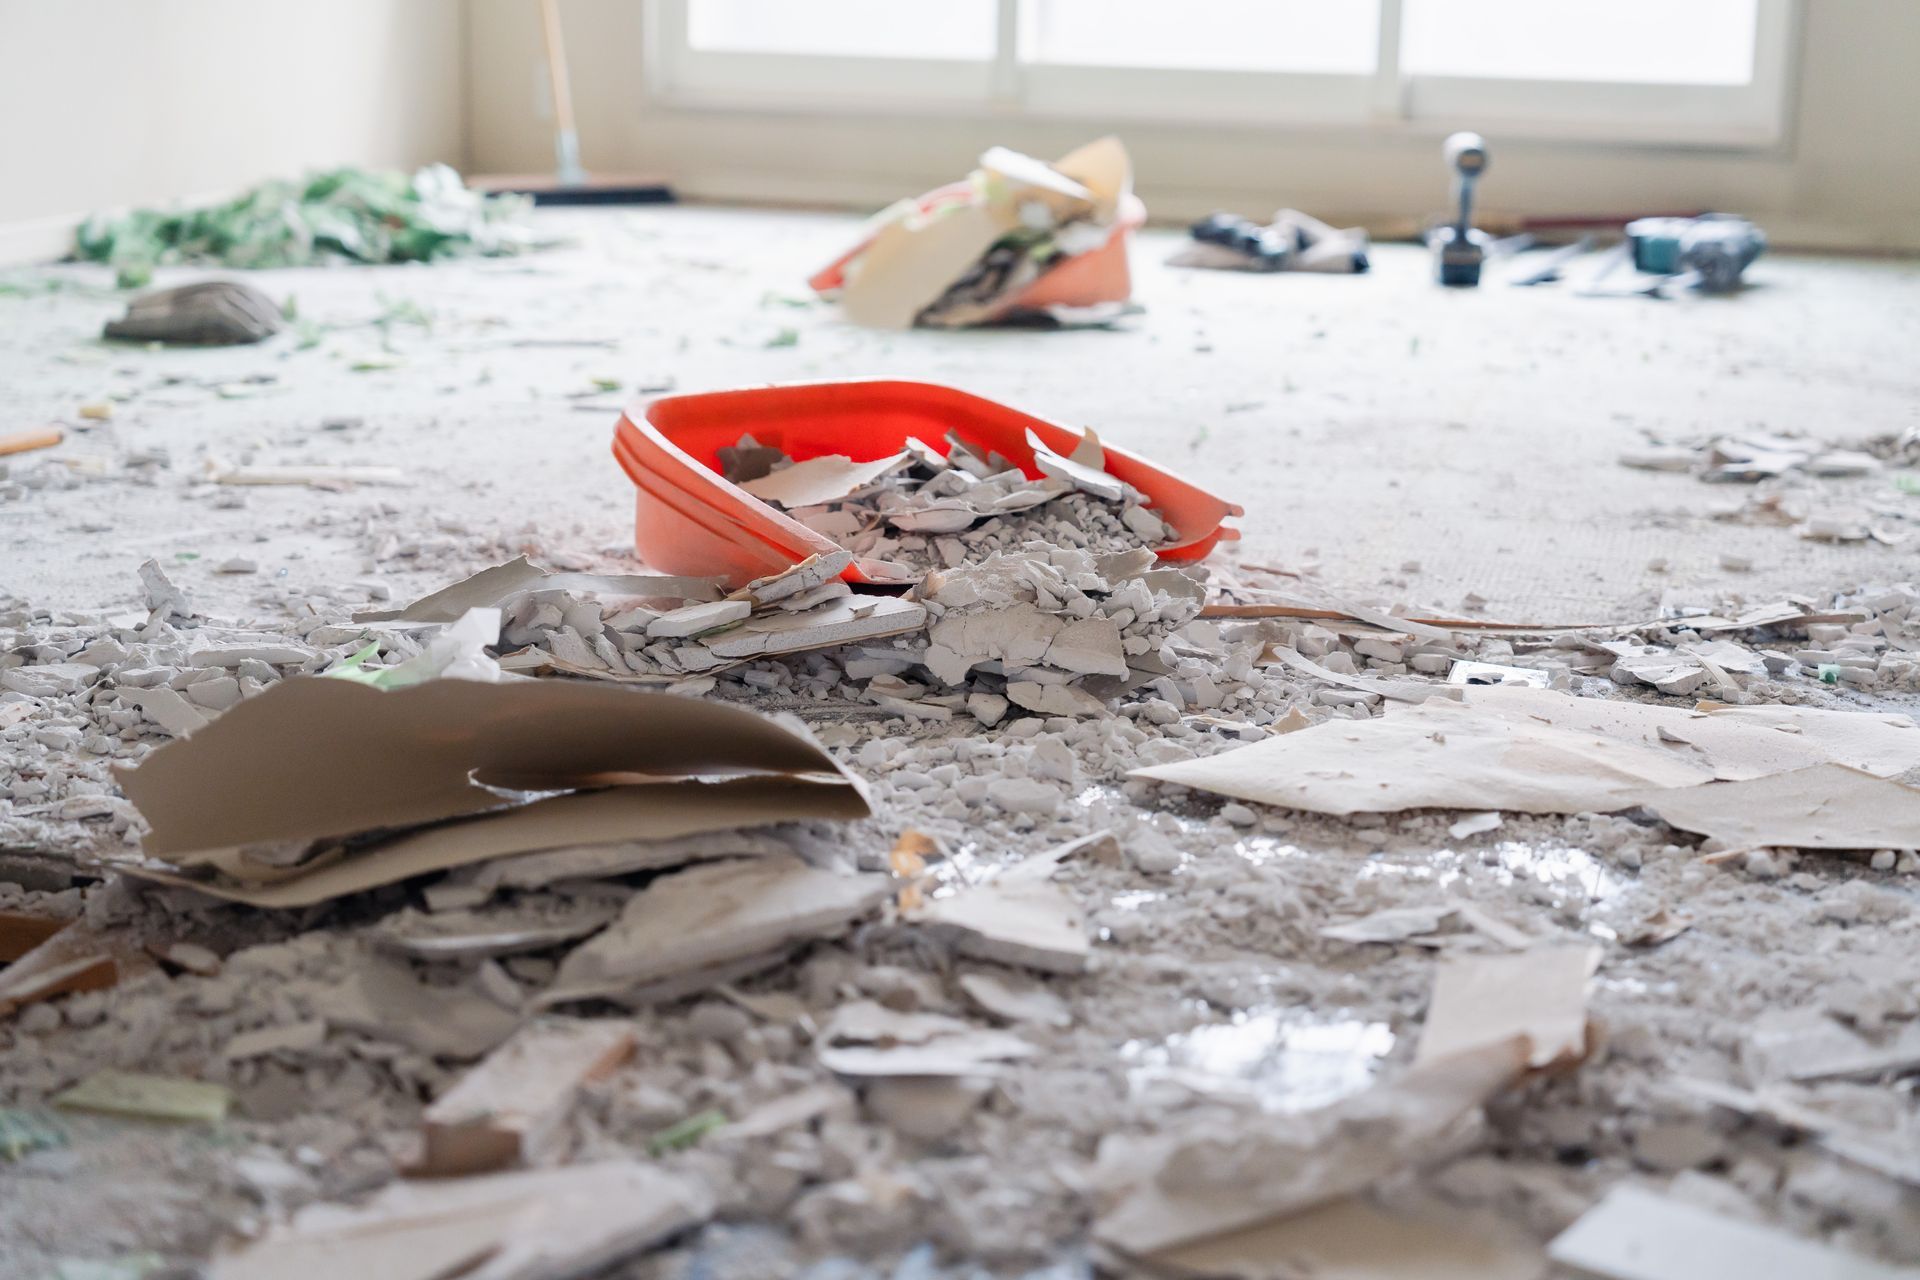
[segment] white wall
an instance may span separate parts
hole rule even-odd
[[[1784,146],[1767,153],[1492,141],[1496,157],[1482,194],[1489,211],[1540,215],[1715,207],[1752,215],[1782,245],[1920,250],[1920,4],[1905,0],[1807,0],[1792,125]],[[985,146],[1001,142],[1045,157],[1105,131],[1099,123],[1000,119],[986,113],[860,119],[678,109],[648,101],[641,80],[643,29],[640,0],[562,0],[583,149],[589,168],[662,171],[687,196],[747,200],[788,200],[870,207],[961,175]],[[1445,178],[1433,140],[1359,133],[1131,126],[1121,130],[1135,156],[1139,190],[1157,217],[1185,219],[1220,206],[1254,214],[1288,203],[1336,221],[1399,224],[1445,205]],[[510,172],[551,166],[550,134],[539,110],[541,48],[534,6],[526,0],[469,0],[469,136],[477,169]]]
[[[435,159],[460,164],[466,159],[464,87],[465,11],[459,0],[0,0],[0,219],[17,245],[36,222],[48,232],[90,209],[203,195],[326,165],[411,166]]]

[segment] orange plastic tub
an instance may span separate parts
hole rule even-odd
[[[914,381],[861,379],[661,397],[623,414],[616,427],[612,452],[637,487],[635,548],[651,568],[672,575],[723,575],[733,587],[839,547],[721,477],[718,451],[748,434],[800,461],[827,454],[843,454],[862,462],[898,453],[910,435],[945,453],[949,429],[983,453],[998,452],[1033,478],[1041,477],[1025,434],[1030,429],[1050,448],[1065,455],[1079,442],[1081,432],[950,387]],[[1158,550],[1160,561],[1179,563],[1198,561],[1222,540],[1236,540],[1240,532],[1222,522],[1243,510],[1123,449],[1106,445],[1107,470],[1145,494],[1154,512],[1176,532],[1176,544]],[[855,567],[842,576],[853,584],[870,581]]]

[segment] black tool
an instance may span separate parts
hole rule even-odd
[[[1455,171],[1456,221],[1436,228],[1428,238],[1435,255],[1437,281],[1446,287],[1477,287],[1490,243],[1489,236],[1471,226],[1472,204],[1475,186],[1488,161],[1486,144],[1479,134],[1464,131],[1450,135],[1442,148],[1448,165]]]

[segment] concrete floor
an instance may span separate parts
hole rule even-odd
[[[132,600],[134,565],[150,554],[172,564],[213,604],[247,589],[211,574],[213,563],[243,553],[296,582],[335,582],[377,570],[400,590],[437,585],[448,568],[427,558],[375,554],[388,533],[405,546],[443,520],[476,532],[533,531],[532,546],[576,553],[618,549],[627,535],[629,487],[607,453],[612,407],[635,389],[667,383],[684,392],[777,381],[883,375],[943,381],[1099,432],[1245,504],[1243,555],[1262,564],[1319,565],[1322,583],[1348,593],[1454,609],[1469,590],[1487,599],[1489,614],[1608,619],[1645,610],[1668,587],[1699,595],[1726,587],[1759,597],[1911,576],[1911,548],[1806,543],[1784,529],[1712,522],[1706,506],[1741,496],[1682,476],[1627,471],[1615,459],[1649,432],[1673,437],[1762,428],[1841,442],[1920,425],[1920,267],[1903,262],[1767,257],[1738,298],[1583,299],[1562,288],[1443,291],[1429,284],[1423,252],[1385,245],[1368,277],[1260,276],[1166,268],[1175,234],[1147,233],[1134,256],[1142,315],[1125,332],[863,332],[807,298],[803,276],[847,242],[856,221],[832,215],[674,208],[541,215],[574,245],[523,259],[423,267],[262,272],[250,277],[324,331],[236,350],[174,351],[102,346],[94,335],[119,306],[100,268],[68,266],[9,277],[61,286],[0,297],[0,424],[18,428],[62,420],[75,429],[60,450],[11,460],[16,481],[53,459],[79,467],[77,486],[0,499],[0,587],[57,608],[94,609]],[[231,509],[200,479],[207,459],[387,463],[406,469],[409,487],[338,494],[260,489]],[[1879,478],[1819,484],[1816,501],[1920,508]],[[85,423],[81,403],[116,398],[110,423]],[[526,339],[604,339],[605,348],[523,346]],[[1753,572],[1731,576],[1716,564],[1723,550],[1751,558]],[[164,466],[126,469],[127,457],[165,449]],[[621,393],[591,394],[595,377],[621,380]],[[384,354],[396,367],[355,371],[355,362]],[[321,430],[323,419],[362,418],[347,431]]]

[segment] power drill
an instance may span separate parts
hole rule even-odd
[[[1651,217],[1634,220],[1625,227],[1636,269],[1656,275],[1690,275],[1689,282],[1705,292],[1728,292],[1738,287],[1743,272],[1767,246],[1764,233],[1746,219],[1727,214],[1705,214],[1695,218]]]
[[[1477,287],[1491,238],[1471,226],[1472,201],[1475,185],[1488,164],[1487,146],[1479,134],[1462,131],[1449,136],[1442,147],[1447,164],[1455,171],[1455,193],[1458,209],[1456,222],[1435,229],[1428,239],[1434,252],[1438,282],[1444,286]]]

